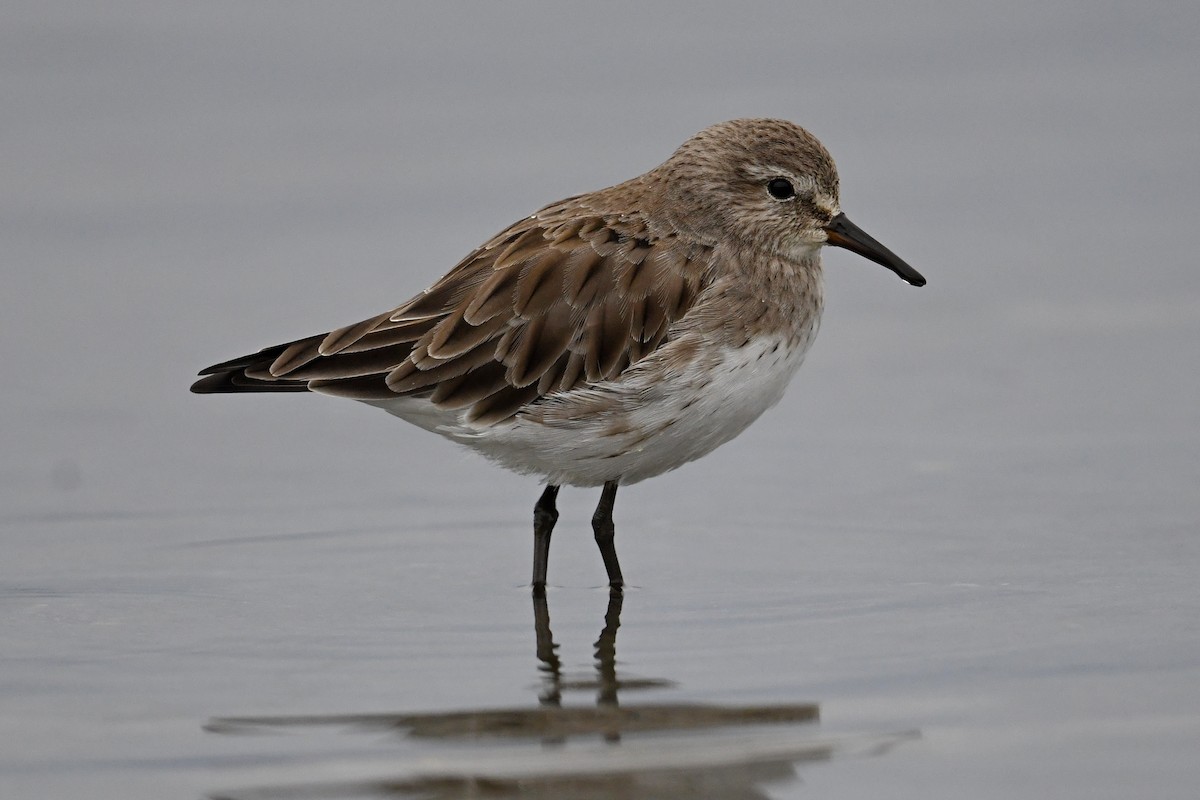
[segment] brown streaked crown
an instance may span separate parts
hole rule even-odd
[[[816,231],[837,212],[839,183],[834,159],[819,141],[806,130],[788,121],[768,119],[739,119],[712,125],[689,139],[656,171],[664,172],[668,202],[665,209],[679,229],[689,230],[701,239],[732,238],[750,246],[786,253],[797,243],[818,246],[824,237]],[[782,204],[767,193],[766,184],[774,177],[787,179],[797,192],[797,203]]]

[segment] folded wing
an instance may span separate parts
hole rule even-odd
[[[638,218],[595,216],[561,219],[537,214],[513,225],[477,250],[426,291],[397,308],[351,326],[277,346],[207,368],[191,390],[201,393],[281,391],[313,391],[372,402],[404,396],[425,398],[441,408],[464,411],[466,421],[484,426],[511,418],[520,408],[542,396],[613,378],[666,342],[672,324],[686,314],[708,279],[711,253],[707,248],[671,237],[655,238]]]

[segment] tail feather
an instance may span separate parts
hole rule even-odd
[[[259,368],[271,365],[273,361],[294,343],[290,342],[265,348],[255,353],[243,356],[213,365],[201,370],[198,374],[203,376],[235,371],[247,368]]]
[[[256,353],[219,363],[206,368],[198,373],[202,377],[191,386],[191,392],[199,394],[264,392],[297,392],[308,391],[308,382],[304,380],[270,379],[257,376],[269,374],[268,369],[278,356],[293,343],[287,343],[266,348]],[[254,377],[247,373],[255,373]]]
[[[200,379],[192,385],[191,391],[200,394],[226,393],[315,391],[362,399],[387,399],[397,395],[387,387],[386,376],[412,355],[414,343],[426,334],[433,322],[392,324],[389,313],[329,334],[321,334],[265,348],[257,352],[219,363],[200,371]]]
[[[309,391],[308,381],[278,380],[267,381],[246,376],[243,369],[233,369],[222,372],[208,372],[191,386],[191,392],[199,394],[265,392],[300,392]]]

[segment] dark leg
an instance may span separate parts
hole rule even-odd
[[[605,483],[600,500],[592,519],[594,534],[602,556],[612,589],[620,591],[624,584],[614,544],[615,530],[612,515],[618,483],[615,479]]]
[[[558,518],[558,514],[555,503],[559,488],[555,485],[548,485],[534,508],[534,553],[532,586],[535,595],[544,594],[546,581],[551,533]]]

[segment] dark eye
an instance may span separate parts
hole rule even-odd
[[[783,178],[774,178],[767,183],[767,190],[772,197],[778,200],[786,200],[795,197],[795,190],[791,182]]]

